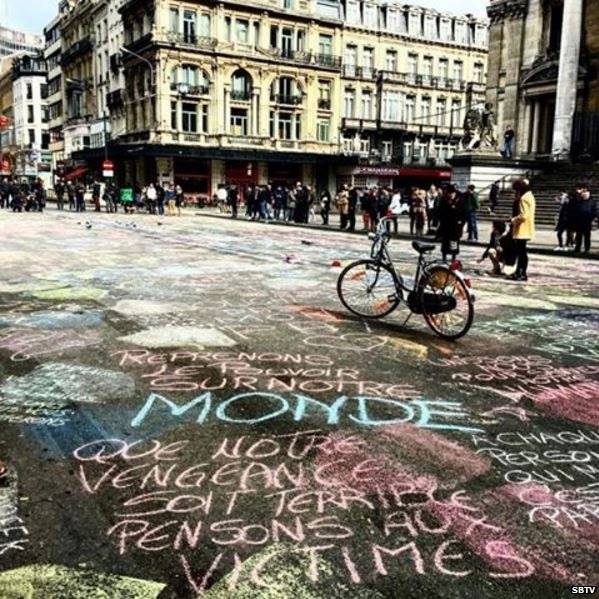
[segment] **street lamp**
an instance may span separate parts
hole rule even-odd
[[[155,84],[155,72],[154,67],[150,61],[146,58],[128,49],[123,46],[119,48],[120,51],[131,55],[146,63],[150,70],[151,80],[151,84],[153,88]]]

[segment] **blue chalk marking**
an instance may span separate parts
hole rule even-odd
[[[289,401],[280,395],[260,392],[250,392],[236,395],[219,404],[214,412],[214,417],[220,421],[235,424],[253,425],[278,418],[292,410],[294,422],[301,422],[308,417],[308,406],[315,406],[326,415],[326,424],[338,425],[345,415],[348,420],[363,426],[375,427],[410,423],[417,427],[447,431],[451,430],[470,433],[485,432],[477,427],[455,424],[445,421],[434,422],[433,417],[455,418],[462,419],[470,417],[459,402],[417,400],[408,402],[377,397],[362,396],[351,398],[340,396],[331,405],[304,395],[292,394],[292,398],[296,401],[295,409],[291,408]],[[196,419],[196,423],[203,424],[209,416],[212,406],[212,392],[206,392],[181,406],[161,395],[151,393],[138,413],[131,421],[131,427],[136,428],[143,423],[155,404],[165,404],[171,415],[177,418],[184,415],[195,406],[201,404],[202,408]],[[248,418],[234,418],[228,414],[228,408],[239,402],[246,402],[255,407],[255,400],[261,400],[279,402],[279,407],[256,417]],[[386,405],[402,411],[401,417],[393,417],[386,419],[374,418],[367,408],[369,404],[376,403]],[[357,402],[357,415],[345,414],[343,410],[349,402]]]

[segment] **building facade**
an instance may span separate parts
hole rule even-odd
[[[3,173],[14,176],[34,178],[40,176],[48,179],[51,169],[49,149],[49,138],[47,130],[47,68],[42,52],[35,55],[25,54],[11,60],[11,67],[3,70],[0,80],[0,112],[9,118],[9,125],[0,138],[0,151],[2,155]]]
[[[24,52],[29,53],[34,53],[41,49],[44,45],[42,36],[25,32],[14,30],[0,26],[0,62],[5,57]]]
[[[487,98],[497,109],[498,125],[501,132],[510,124],[516,132],[516,153],[518,157],[549,160],[588,157],[599,159],[599,0],[492,0],[488,11],[491,22],[490,31],[488,89]]]
[[[439,176],[457,145],[466,107],[483,101],[486,72],[487,22],[469,17],[454,17],[415,7],[358,0],[265,0],[249,3],[231,2],[210,3],[203,0],[122,0],[118,3],[101,0],[72,1],[61,19],[65,154],[74,166],[83,161],[95,172],[106,155],[115,162],[119,180],[141,184],[153,179],[178,182],[191,196],[209,198],[222,182],[240,184],[302,181],[333,190],[342,182],[392,184],[399,173]]]
[[[64,80],[61,67],[62,43],[60,28],[60,13],[44,29],[44,35],[45,41],[44,54],[47,70],[47,123],[49,139],[49,147],[53,172],[63,172],[65,159],[63,126],[64,122],[64,107],[63,103],[64,87]]]

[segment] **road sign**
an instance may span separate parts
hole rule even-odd
[[[105,160],[102,165],[103,175],[103,177],[107,178],[111,178],[114,177],[114,166],[113,162],[109,160]]]

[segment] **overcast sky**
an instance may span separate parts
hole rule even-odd
[[[0,0],[0,25],[5,25],[14,28],[32,32],[41,32],[43,28],[55,15],[57,11],[58,0]],[[438,10],[456,13],[470,13],[484,17],[487,0],[416,0],[410,4],[432,7]]]

